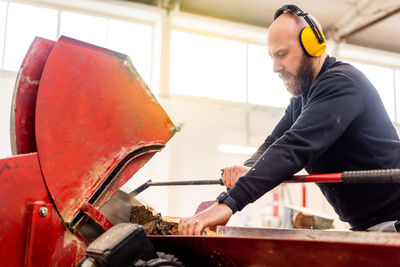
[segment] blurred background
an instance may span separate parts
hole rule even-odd
[[[156,181],[201,179],[218,179],[222,168],[233,165],[241,165],[256,149],[272,130],[283,114],[290,97],[277,75],[272,72],[272,63],[267,53],[267,31],[276,10],[288,2],[277,0],[268,1],[258,0],[167,0],[150,1],[76,0],[28,0],[24,1],[0,0],[0,158],[11,157],[10,136],[10,110],[15,78],[27,50],[35,35],[56,41],[61,34],[129,55],[134,65],[175,124],[181,127],[181,131],[172,138],[165,149],[159,153],[124,185],[123,190],[131,191],[149,179]],[[327,37],[329,54],[358,67],[376,87],[395,126],[399,131],[400,113],[400,7],[399,1],[371,0],[291,1],[320,21]],[[336,228],[348,228],[337,217],[315,184],[289,185],[283,184],[232,217],[229,224],[243,226],[280,226],[285,205],[301,206],[334,217]],[[164,215],[175,216],[188,216],[193,214],[200,202],[214,199],[225,188],[221,186],[150,187],[139,196]]]

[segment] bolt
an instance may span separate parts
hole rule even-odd
[[[43,206],[39,209],[39,215],[43,217],[47,216],[48,215],[48,211],[47,207]]]
[[[175,133],[180,132],[181,131],[181,127],[179,126],[172,126],[171,129],[172,132]]]

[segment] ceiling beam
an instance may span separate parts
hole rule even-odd
[[[330,27],[329,26],[328,33],[329,37],[338,42],[345,40],[355,34],[370,27],[375,24],[396,14],[400,12],[400,4],[395,2],[391,0],[363,0],[359,1],[354,1],[354,8],[352,9],[346,14],[336,23]]]

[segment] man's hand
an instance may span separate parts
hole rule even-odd
[[[236,182],[239,178],[247,173],[250,169],[250,167],[243,166],[239,166],[235,165],[236,166],[228,167],[224,168],[223,176],[222,178],[224,183],[227,188],[232,188]]]
[[[181,219],[179,223],[178,230],[180,235],[200,235],[202,230],[206,227],[215,225],[226,222],[230,218],[232,214],[232,210],[225,204],[216,203],[208,209],[194,216]]]

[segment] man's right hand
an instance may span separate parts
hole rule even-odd
[[[247,173],[250,169],[250,167],[243,166],[239,166],[235,165],[236,166],[228,167],[224,168],[223,174],[222,178],[224,183],[227,188],[232,188],[236,182],[239,178]]]

